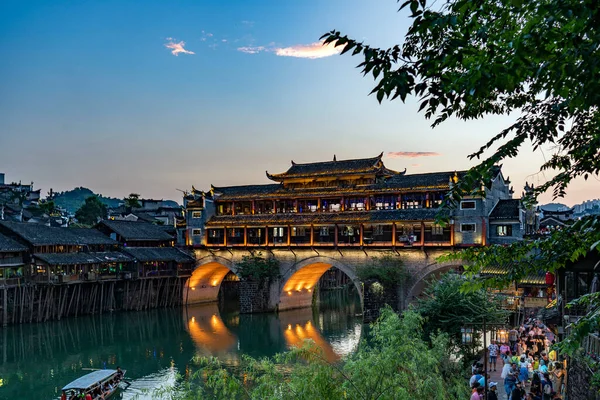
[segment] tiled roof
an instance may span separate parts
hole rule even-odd
[[[361,196],[391,193],[411,192],[428,190],[441,191],[446,191],[450,190],[449,179],[455,175],[454,171],[408,175],[400,174],[395,174],[384,181],[380,183],[369,185],[313,188],[304,189],[300,188],[288,189],[279,184],[255,185],[224,187],[213,187],[215,193],[219,195],[216,199],[221,201],[234,200],[249,200],[291,198],[342,197]],[[467,171],[460,171],[455,173],[460,180],[465,175]]]
[[[4,235],[0,234],[0,252],[17,252],[26,251],[27,247]]]
[[[5,221],[1,221],[0,228],[7,234],[13,234],[32,245],[116,245],[117,242],[104,235],[100,232],[94,229],[84,228],[70,228],[50,227],[40,224]]]
[[[172,236],[165,232],[163,228],[159,226],[144,222],[135,221],[109,220],[104,220],[99,223],[105,226],[122,237],[126,240],[161,241],[166,241],[173,240]]]
[[[492,210],[489,216],[490,220],[509,220],[519,219],[520,203],[520,199],[505,199],[503,200],[499,200]]]
[[[535,286],[546,286],[545,275],[545,271],[540,271],[537,273],[531,273],[519,280],[518,284],[522,285]],[[503,266],[489,266],[484,268],[479,272],[483,276],[503,276],[508,274],[508,268]]]
[[[337,160],[322,162],[299,164],[292,162],[292,165],[286,172],[278,174],[266,174],[270,179],[277,180],[288,178],[292,178],[315,177],[319,176],[361,173],[375,173],[385,168],[381,162],[382,152],[379,156],[371,158],[344,160]]]
[[[403,209],[401,210],[348,211],[346,212],[324,213],[303,213],[269,214],[239,215],[232,216],[230,215],[214,216],[207,222],[207,226],[271,226],[282,225],[341,224],[407,221],[435,220],[439,209]]]
[[[123,250],[125,252],[139,261],[145,262],[156,261],[172,261],[180,263],[189,262],[196,262],[194,257],[179,249],[172,247],[129,247]]]
[[[127,262],[132,261],[132,258],[127,255],[120,252],[79,252],[75,253],[40,253],[34,254],[35,258],[51,265],[66,265],[89,264],[97,264],[117,262]]]

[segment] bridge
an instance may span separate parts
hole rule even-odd
[[[279,311],[311,307],[313,303],[314,290],[323,274],[331,268],[336,268],[346,274],[354,284],[361,298],[361,303],[370,305],[374,303],[364,298],[370,296],[370,291],[364,289],[356,274],[357,267],[370,263],[373,257],[378,257],[389,253],[390,249],[323,249],[276,248],[262,250],[263,256],[273,256],[278,262],[279,278],[264,282],[240,281],[240,312],[245,313]],[[217,302],[220,288],[225,276],[231,272],[238,275],[238,265],[243,257],[251,254],[250,250],[242,248],[195,249],[196,266],[183,291],[183,304],[195,304]],[[400,311],[421,293],[430,278],[461,266],[456,262],[439,263],[435,260],[440,256],[449,253],[448,249],[421,248],[395,250],[410,274],[407,286],[400,287],[394,304],[389,304]]]

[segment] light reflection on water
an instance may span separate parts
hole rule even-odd
[[[127,370],[126,378],[133,384],[117,398],[146,400],[159,398],[153,389],[176,387],[178,380],[197,369],[193,357],[218,357],[226,366],[238,366],[243,353],[256,357],[270,356],[302,344],[304,339],[310,339],[320,347],[328,360],[335,361],[355,350],[360,339],[362,328],[361,317],[356,315],[361,306],[348,294],[329,293],[321,296],[321,306],[314,309],[291,310],[277,314],[240,314],[236,312],[220,312],[216,304],[183,308],[84,317],[40,324],[10,326],[0,331],[0,399],[36,398],[45,399],[59,399],[61,387],[85,373],[81,368],[114,368],[119,365]]]

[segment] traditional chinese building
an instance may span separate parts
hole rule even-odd
[[[497,226],[502,217],[497,215],[500,210],[509,209],[510,227],[499,231],[503,238],[512,237],[521,238],[519,202],[511,200],[513,192],[498,167],[484,195],[464,198],[450,216],[450,223],[445,225],[436,224],[436,218],[442,201],[452,186],[465,176],[466,171],[454,171],[418,174],[409,174],[388,169],[382,161],[383,153],[375,157],[362,159],[340,160],[302,164],[293,162],[286,172],[273,174],[265,173],[272,184],[222,187],[211,186],[210,192],[201,192],[194,189],[184,197],[187,224],[186,243],[193,246],[220,247],[371,247],[375,248],[476,246],[486,244],[490,236],[490,212],[502,201],[501,207],[495,213]]]

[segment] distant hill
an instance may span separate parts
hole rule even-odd
[[[544,210],[551,211],[556,211],[564,209],[569,209],[570,207],[560,203],[547,203],[549,204],[540,205],[540,208]]]
[[[96,195],[92,190],[84,187],[78,187],[72,190],[54,193],[54,201],[56,205],[67,210],[69,213],[75,213],[84,203],[86,198]],[[109,207],[118,207],[123,201],[122,199],[106,197],[98,195],[100,200]]]

